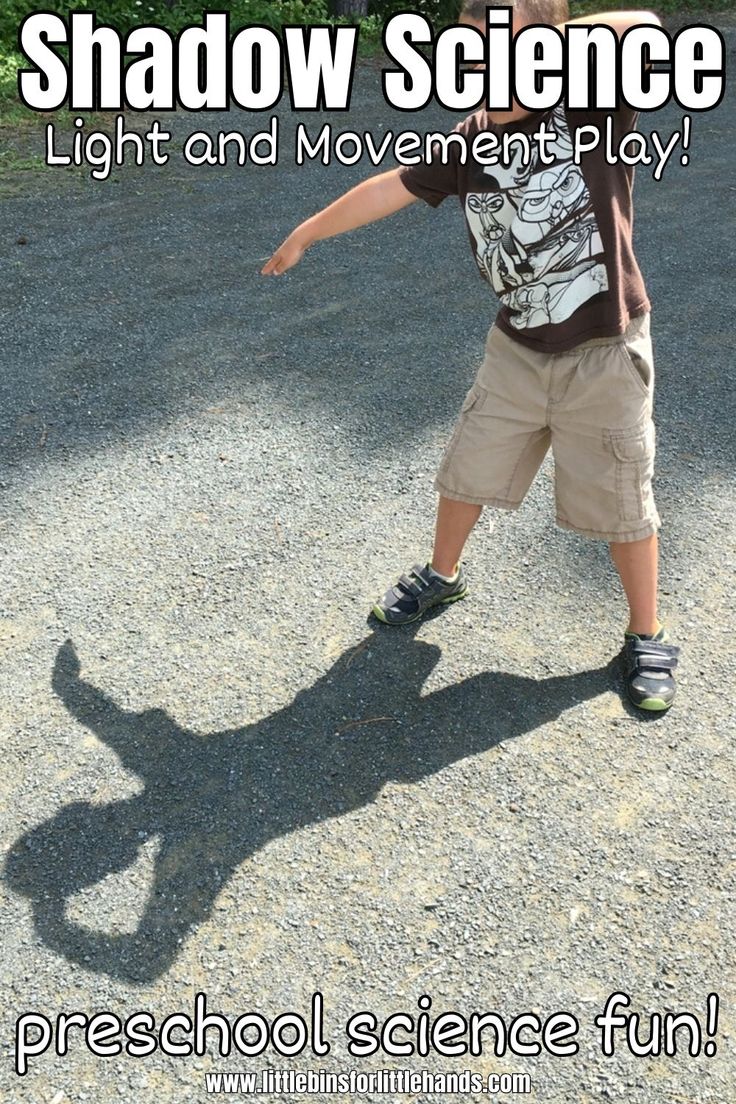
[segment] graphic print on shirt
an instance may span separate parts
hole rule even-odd
[[[609,288],[601,241],[589,191],[579,167],[573,163],[573,148],[563,107],[556,108],[550,120],[556,136],[546,147],[556,160],[550,165],[541,164],[535,147],[530,161],[524,165],[521,146],[517,143],[514,159],[506,166],[486,166],[482,172],[490,177],[488,191],[468,193],[465,200],[465,214],[475,242],[476,260],[480,271],[512,313],[508,321],[519,330],[567,320],[583,303]]]

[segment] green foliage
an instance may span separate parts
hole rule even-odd
[[[463,0],[416,0],[409,4],[404,0],[369,0],[369,13],[376,15],[382,24],[391,16],[399,12],[410,10],[419,12],[428,18],[436,29],[457,22]]]
[[[21,62],[21,57],[13,52],[4,53],[0,47],[0,101],[12,98],[15,94],[17,85],[17,69]]]
[[[96,11],[98,22],[111,25],[123,32],[144,24],[158,24],[177,34],[184,26],[201,23],[202,14],[208,5],[192,0],[45,0],[42,5],[35,0],[1,0],[0,5],[0,46],[8,50],[16,46],[18,29],[25,16],[39,10],[55,12],[65,17],[72,11]],[[283,23],[306,24],[326,22],[329,17],[327,0],[231,0],[231,2],[211,6],[230,12],[231,23],[234,28],[256,23],[279,28]]]
[[[0,0],[0,105],[6,118],[10,106],[16,97],[18,68],[22,66],[24,60],[17,50],[19,27],[26,16],[38,10],[54,12],[66,18],[71,11],[94,11],[100,24],[111,25],[123,33],[141,25],[155,24],[177,33],[186,26],[201,24],[203,12],[208,5],[192,0],[45,0],[42,4],[35,0]],[[267,25],[277,29],[283,24],[310,24],[327,22],[330,18],[327,0],[226,0],[219,4],[212,4],[213,9],[229,11],[233,30],[251,24]],[[367,38],[380,42],[380,25],[376,28],[376,20],[366,20]]]
[[[205,4],[191,0],[44,0],[43,6],[36,0],[0,0],[0,57],[16,49],[18,29],[24,17],[39,9],[67,16],[70,11],[96,11],[99,22],[111,24],[123,32],[150,22],[163,26],[175,33],[187,25],[200,23]],[[330,17],[330,0],[226,0],[217,8],[229,10],[233,27],[257,23],[277,28],[286,23],[304,24],[326,22]],[[463,0],[415,0],[410,6],[403,0],[369,0],[369,18],[361,22],[361,34],[369,39],[379,40],[384,21],[397,12],[409,8],[422,12],[438,27],[455,22]],[[734,0],[656,0],[652,7],[661,14],[694,11],[712,12],[732,9]],[[570,0],[571,15],[636,6],[626,0]],[[350,22],[347,17],[334,22]]]

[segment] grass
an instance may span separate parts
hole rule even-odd
[[[2,105],[3,113],[12,109],[16,94],[17,71],[22,59],[19,55],[3,46],[0,42],[0,105]]]
[[[12,149],[0,150],[0,176],[3,172],[10,171],[39,171],[44,170],[47,166],[44,158],[39,155],[23,155]]]

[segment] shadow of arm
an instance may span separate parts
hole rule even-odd
[[[120,708],[115,702],[96,687],[80,678],[80,663],[72,641],[68,639],[57,654],[52,675],[52,688],[70,714],[98,738],[116,752],[124,764],[140,774],[141,756],[137,750],[142,714],[128,712]]]

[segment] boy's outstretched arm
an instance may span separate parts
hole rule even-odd
[[[564,32],[565,26],[575,26],[595,24],[606,25],[616,32],[619,38],[631,27],[645,24],[661,26],[661,21],[657,14],[650,11],[606,11],[598,14],[584,16],[573,19],[564,24],[560,25],[558,29]]]
[[[302,223],[290,234],[263,267],[260,273],[280,275],[299,261],[308,247],[316,241],[331,237],[385,217],[412,203],[417,199],[402,183],[397,168],[365,180],[324,209]]]

